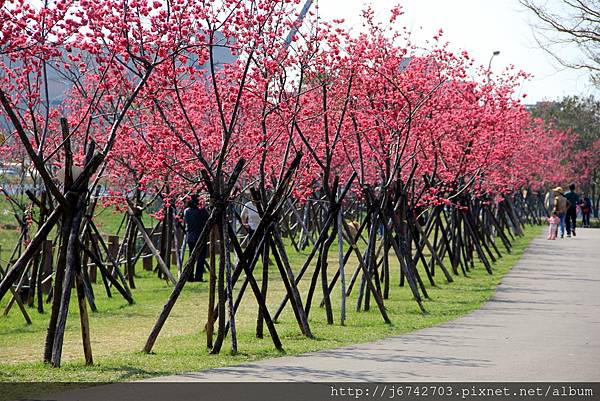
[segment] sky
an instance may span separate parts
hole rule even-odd
[[[407,26],[412,33],[413,40],[421,44],[442,29],[452,50],[466,50],[479,64],[487,65],[494,51],[500,51],[499,55],[493,58],[491,66],[492,71],[498,73],[511,64],[533,75],[530,81],[523,83],[520,89],[520,95],[527,94],[524,103],[531,104],[545,100],[557,100],[568,95],[594,95],[600,98],[600,91],[591,85],[588,72],[569,69],[561,65],[539,46],[535,39],[532,24],[536,22],[535,17],[515,0],[376,0],[372,2],[363,0],[318,0],[319,15],[325,19],[344,19],[347,26],[354,30],[361,30],[360,11],[366,4],[371,4],[379,17],[386,21],[389,17],[389,10],[398,2],[403,8],[404,14],[399,20],[401,26]],[[564,48],[561,53],[577,57],[576,49],[572,48]]]

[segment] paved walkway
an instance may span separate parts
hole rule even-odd
[[[479,310],[449,323],[373,343],[340,348],[296,356],[273,359],[245,365],[154,379],[161,381],[471,381],[600,381],[600,229],[579,229],[577,238],[552,241],[548,241],[542,236],[534,240],[521,260],[503,280],[492,300]]]

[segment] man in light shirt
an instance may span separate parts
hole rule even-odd
[[[258,213],[257,208],[253,201],[249,201],[245,203],[245,204],[241,213],[241,218],[242,224],[246,229],[250,237],[251,237],[258,227],[261,219]]]

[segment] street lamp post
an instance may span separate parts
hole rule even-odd
[[[486,80],[486,84],[490,82],[491,69],[492,59],[493,61],[494,57],[499,55],[501,51],[497,50],[495,52],[494,50],[489,60],[488,64]]]
[[[489,60],[488,67],[488,75],[491,68],[491,64],[494,57],[499,55],[500,53],[500,51],[498,50],[494,51],[493,51],[492,55]]]

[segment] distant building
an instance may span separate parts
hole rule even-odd
[[[46,69],[48,86],[48,100],[51,107],[57,107],[65,100],[69,92],[73,86],[73,82],[76,77],[69,78],[70,72],[66,69],[59,70],[49,65]],[[215,63],[215,67],[218,71],[226,65],[231,64],[236,61],[237,57],[232,54],[231,47],[236,41],[232,39],[228,41],[222,33],[216,31],[215,38],[216,45],[213,48],[213,58]],[[13,129],[12,125],[7,119],[4,113],[0,111],[0,136],[4,132],[8,133]],[[210,66],[208,61],[202,65],[197,66],[197,57],[190,55],[188,63],[192,66],[196,66],[198,70],[208,70]],[[45,91],[41,91],[42,96],[45,96]],[[5,56],[4,60],[8,65],[8,61]]]
[[[550,107],[558,104],[558,102],[552,101],[540,101],[533,104],[525,104],[525,106],[526,110],[530,111],[534,109],[537,109]]]

